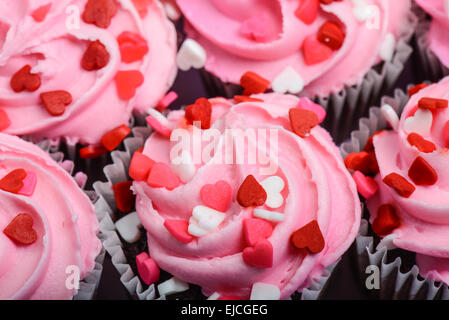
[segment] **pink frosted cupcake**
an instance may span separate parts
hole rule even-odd
[[[329,134],[318,125],[325,116],[324,110],[307,99],[289,95],[267,94],[241,98],[244,102],[219,98],[209,100],[202,98],[184,110],[169,112],[168,119],[158,119],[169,131],[153,126],[157,130],[145,142],[143,147],[135,153],[129,165],[129,174],[134,181],[132,189],[137,196],[136,203],[137,216],[128,219],[128,224],[141,224],[146,231],[148,252],[136,252],[131,257],[128,242],[136,242],[138,238],[130,236],[121,219],[115,224],[123,242],[128,262],[123,261],[115,249],[117,245],[112,234],[105,243],[122,272],[128,289],[136,294],[136,285],[132,286],[129,270],[122,266],[137,258],[136,263],[140,278],[146,284],[137,288],[137,295],[142,299],[158,297],[154,283],[160,296],[172,294],[174,289],[188,290],[188,284],[199,286],[203,295],[213,299],[287,299],[297,291],[321,291],[328,277],[326,270],[335,264],[352,243],[358,231],[361,207],[353,181],[346,171],[340,155]],[[124,178],[123,170],[129,164],[117,162],[104,170],[113,185]],[[106,201],[108,192],[97,186]],[[191,290],[178,298],[188,298]],[[168,274],[175,278],[163,282]],[[319,286],[312,286],[323,276]],[[159,268],[164,271],[159,279]]]
[[[95,260],[101,251],[101,243],[97,236],[99,226],[92,203],[70,175],[45,152],[38,147],[13,136],[0,134],[0,200],[1,204],[0,227],[0,299],[72,299],[78,291],[78,298],[85,298],[87,293],[92,295],[96,287],[92,283],[93,279],[99,280],[100,275]],[[88,278],[90,283],[80,283],[79,280]]]
[[[9,13],[0,17],[0,122],[2,131],[9,134],[30,136],[35,140],[47,139],[58,140],[62,138],[71,146],[77,143],[98,145],[106,134],[128,124],[132,112],[143,113],[149,108],[155,107],[170,87],[176,75],[175,57],[177,46],[175,30],[158,1],[73,0],[61,1],[6,1],[0,1],[0,11]],[[103,143],[103,147],[109,150],[111,146]]]

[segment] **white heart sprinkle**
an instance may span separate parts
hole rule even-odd
[[[293,94],[299,93],[303,90],[304,86],[304,82],[300,75],[290,66],[285,69],[273,80],[272,84],[272,88],[275,92],[283,94],[289,92]]]
[[[282,206],[284,199],[280,192],[285,188],[285,184],[283,179],[277,176],[271,176],[259,184],[263,187],[267,194],[267,199],[265,203],[267,206],[274,209]]]
[[[172,278],[162,283],[157,286],[160,296],[165,296],[170,295],[176,293],[187,291],[189,288],[189,284],[185,282],[174,277],[172,277]]]
[[[393,34],[392,33],[388,33],[385,38],[381,46],[380,51],[379,53],[382,60],[387,61],[391,61],[393,57],[395,49],[396,44],[396,40]]]
[[[393,242],[393,240],[398,236],[395,234],[390,234],[386,236],[379,242],[379,243],[376,248],[376,250],[381,250],[382,248],[386,248],[387,250],[391,250],[396,249],[396,247]]]
[[[353,7],[353,13],[355,17],[359,22],[363,22],[370,18],[372,14],[372,11],[369,5],[363,0],[354,0],[352,1]]]
[[[417,133],[424,137],[429,136],[432,125],[433,120],[433,116],[431,111],[426,109],[418,109],[414,116],[407,118],[404,122],[404,130],[408,133]]]
[[[169,2],[165,2],[164,6],[165,10],[167,16],[170,20],[175,21],[179,20],[181,16],[180,10],[177,7],[177,6]]]
[[[198,222],[195,218],[191,217],[189,220],[188,233],[196,237],[201,237],[209,233],[209,231],[204,229],[199,226]]]
[[[285,219],[285,215],[281,213],[277,212],[270,211],[262,209],[254,209],[253,213],[255,217],[256,217],[267,220],[277,222],[283,221]]]
[[[177,64],[180,70],[186,71],[193,67],[193,68],[197,69],[201,69],[205,64],[207,56],[206,52],[202,46],[199,43],[192,39],[186,39],[181,46],[178,52],[177,57]]]
[[[278,287],[274,285],[260,282],[256,282],[258,283],[254,283],[251,291],[250,300],[280,300],[280,291]]]
[[[211,231],[215,229],[225,220],[226,214],[215,210],[205,206],[196,206],[192,212],[192,216],[198,223],[199,227],[206,230]]]
[[[170,166],[173,172],[178,175],[182,182],[187,183],[191,181],[194,176],[196,172],[196,167],[192,159],[190,152],[186,150],[181,151],[181,155],[171,160]]]
[[[390,105],[386,104],[381,107],[381,111],[382,115],[384,118],[390,125],[393,129],[393,130],[397,131],[399,122],[399,118],[397,114],[394,109]]]
[[[220,296],[221,295],[217,292],[214,292],[214,293],[210,295],[207,299],[208,300],[217,300]]]
[[[116,229],[120,235],[125,241],[129,243],[133,243],[139,240],[141,235],[139,228],[142,226],[138,216],[137,211],[129,214],[118,220],[115,224]]]

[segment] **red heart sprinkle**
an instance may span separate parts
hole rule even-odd
[[[304,139],[310,132],[312,128],[319,124],[319,119],[315,112],[309,110],[297,108],[291,108],[289,112],[290,123],[292,128],[292,131]]]
[[[261,240],[253,247],[248,247],[244,249],[242,253],[242,257],[244,261],[247,265],[259,268],[268,268],[272,267],[273,263],[273,248],[271,243],[267,240]]]
[[[90,43],[82,58],[81,64],[84,69],[89,71],[102,69],[104,67],[109,63],[110,56],[104,45],[98,40]]]
[[[17,243],[25,245],[29,245],[33,243],[37,240],[37,235],[36,231],[32,228],[33,224],[33,219],[30,215],[25,213],[21,213],[16,216],[3,231],[4,234]]]
[[[296,17],[298,18],[306,24],[309,25],[313,23],[317,17],[318,14],[319,2],[318,0],[302,0],[299,5],[295,12]]]
[[[0,131],[7,129],[11,124],[11,122],[5,110],[1,109],[0,110]]]
[[[400,221],[397,215],[394,207],[390,204],[385,204],[380,206],[378,210],[377,216],[372,224],[372,228],[375,233],[380,236],[384,236],[390,234],[392,231],[400,226]]]
[[[194,239],[193,236],[188,233],[188,229],[189,225],[188,221],[182,220],[173,220],[167,219],[164,223],[165,228],[178,240],[184,243],[188,243],[192,241]]]
[[[58,90],[56,91],[45,92],[40,94],[41,99],[45,107],[49,114],[53,116],[59,116],[64,114],[66,106],[72,103],[72,97],[70,93],[66,91],[62,90]]]
[[[122,61],[126,63],[131,63],[140,60],[148,53],[149,49],[146,40],[138,34],[133,32],[128,31],[124,31],[117,37],[120,49]]]
[[[189,124],[194,124],[194,122],[200,122],[201,126],[201,129],[209,129],[211,125],[212,105],[207,98],[198,98],[195,103],[186,107],[185,112],[185,117]]]
[[[416,133],[412,133],[408,135],[407,139],[410,145],[415,146],[420,152],[427,153],[431,153],[435,151],[436,149],[436,145],[431,142],[425,139],[420,135]]]
[[[155,163],[152,159],[144,155],[140,152],[135,152],[132,158],[129,169],[129,176],[133,179],[137,181],[141,181],[146,180],[152,168]]]
[[[15,169],[9,173],[0,180],[0,189],[9,192],[17,194],[22,188],[24,184],[23,185],[23,180],[26,178],[27,174],[25,170],[23,169]]]
[[[107,151],[103,146],[99,146],[91,145],[89,146],[87,146],[80,149],[79,153],[81,158],[84,159],[93,159],[99,157],[104,154],[108,152]]]
[[[240,205],[244,207],[257,206],[261,206],[265,203],[267,198],[267,194],[263,187],[256,180],[253,175],[248,175],[243,182],[240,187],[237,193],[237,200]]]
[[[41,80],[39,75],[31,73],[31,65],[26,65],[15,73],[11,79],[10,84],[11,88],[16,92],[20,92],[26,89],[26,90],[31,92],[35,91],[39,88],[41,84]]]
[[[409,97],[410,97],[417,93],[421,90],[427,87],[428,85],[429,84],[422,83],[417,85],[416,85],[412,87],[409,90],[408,88],[408,93]]]
[[[425,161],[422,157],[418,156],[412,164],[409,170],[408,174],[411,179],[416,185],[427,186],[433,185],[438,181],[438,176],[436,172],[427,161]]]
[[[132,0],[132,4],[133,3],[141,18],[143,18],[147,15],[148,11],[148,7],[151,1],[152,0]]]
[[[171,170],[169,166],[164,163],[155,163],[152,168],[147,179],[148,185],[154,188],[160,188],[164,187],[168,190],[172,190],[180,185],[180,181],[178,176]]]
[[[125,71],[118,71],[115,77],[116,86],[118,95],[120,99],[125,100],[130,100],[136,94],[136,89],[142,85],[144,81],[144,77],[140,71],[136,70],[127,70]]]
[[[253,72],[249,71],[242,75],[242,76],[240,80],[240,83],[244,90],[244,94],[247,95],[262,93],[264,93],[267,89],[270,84],[270,82],[264,78]]]
[[[109,151],[112,151],[116,149],[127,136],[131,133],[131,129],[125,125],[122,125],[108,132],[102,137],[101,142],[104,147]]]
[[[376,157],[374,151],[367,152],[363,151],[359,153],[352,153],[348,155],[345,159],[345,166],[350,170],[359,171],[366,175],[375,175],[379,170]]]
[[[443,134],[444,144],[445,148],[449,148],[449,120],[445,125],[443,130]]]
[[[251,218],[249,219],[243,219],[243,233],[245,241],[248,246],[254,246],[260,241],[266,239],[271,236],[273,229],[272,225],[267,221],[260,219]]]
[[[85,7],[82,17],[85,22],[89,24],[94,24],[101,28],[108,28],[110,24],[112,19],[115,15],[117,11],[117,8],[114,0],[88,0]]]
[[[263,102],[263,100],[262,99],[254,98],[243,95],[235,95],[233,98],[236,103],[249,102]]]
[[[344,33],[338,24],[330,21],[326,21],[321,27],[318,32],[317,37],[319,41],[327,46],[332,49],[336,50],[340,49],[343,44],[345,37]]]
[[[317,221],[313,220],[293,233],[290,239],[293,246],[299,249],[308,248],[309,252],[313,254],[321,252],[324,248],[325,244],[325,241],[320,229]]]
[[[409,198],[416,188],[405,178],[400,175],[396,173],[392,173],[388,175],[383,179],[383,182],[392,188],[401,196],[407,198]]]
[[[333,54],[333,50],[319,41],[315,35],[311,35],[306,37],[303,43],[302,48],[304,59],[307,65],[317,64],[329,59]]]
[[[418,107],[422,109],[426,109],[433,110],[447,108],[448,106],[448,100],[444,99],[439,99],[424,97],[426,98],[421,98],[418,103]]]
[[[32,18],[37,22],[42,22],[46,17],[52,5],[52,3],[48,3],[48,4],[40,6],[31,13]]]
[[[232,188],[228,182],[223,180],[219,180],[214,184],[207,184],[203,186],[200,192],[200,196],[205,205],[220,212],[225,212],[228,210],[231,199],[232,193]]]
[[[375,136],[383,132],[385,130],[379,130],[370,136],[367,141],[363,150],[364,151],[369,152],[374,151],[374,147],[373,140]]]
[[[112,187],[114,194],[115,202],[118,209],[122,212],[127,213],[131,211],[133,209],[135,201],[135,196],[130,188],[131,188],[132,184],[132,181],[127,181],[125,182],[121,182],[116,184]]]

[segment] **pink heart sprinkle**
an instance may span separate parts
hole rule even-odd
[[[176,92],[172,91],[171,91],[165,95],[158,103],[157,108],[157,110],[162,111],[164,110],[178,98],[178,94]]]
[[[164,163],[155,163],[152,168],[148,177],[147,182],[149,186],[156,188],[160,188],[164,187],[168,190],[172,190],[180,185],[180,181],[177,175],[173,173],[169,166]]]
[[[323,122],[325,118],[327,113],[323,107],[315,103],[308,98],[304,97],[301,97],[299,101],[297,107],[298,108],[308,110],[313,112],[318,116],[319,122],[319,124]]]
[[[273,229],[272,225],[267,221],[260,219],[256,219],[250,218],[252,219],[243,219],[243,232],[246,243],[250,246],[255,246],[258,242],[267,238],[271,236]]]
[[[245,37],[252,39],[258,42],[266,42],[270,40],[270,36],[269,19],[266,14],[262,13],[254,16],[246,20],[241,24],[240,31]]]
[[[172,130],[164,125],[159,120],[154,117],[150,116],[147,116],[146,121],[148,124],[150,126],[157,132],[166,137],[170,137]]]
[[[136,263],[138,272],[143,281],[148,285],[150,285],[158,281],[160,276],[160,270],[155,261],[151,258],[149,256],[146,252],[143,252],[137,256],[136,259]]]
[[[307,65],[312,65],[320,63],[329,59],[335,52],[329,47],[320,42],[315,34],[309,36],[305,39],[303,43],[302,48],[304,59]]]
[[[179,220],[167,219],[169,220],[165,220],[164,225],[165,227],[172,235],[174,237],[178,240],[184,243],[188,243],[192,241],[193,240],[193,236],[188,233],[189,222],[184,220]]]
[[[200,196],[203,202],[209,207],[216,210],[221,212],[225,212],[228,210],[232,194],[232,188],[229,183],[223,180],[220,180],[213,185],[209,184],[203,186],[200,192]]]
[[[267,240],[262,240],[257,243],[254,247],[248,247],[244,249],[242,253],[242,257],[245,263],[250,266],[261,268],[268,268],[272,267],[273,263],[273,248],[271,243]]]
[[[376,181],[372,178],[364,175],[363,173],[359,171],[355,171],[353,175],[353,178],[356,184],[358,192],[366,199],[368,199],[372,197],[378,190],[378,185]]]
[[[31,171],[27,171],[27,175],[23,181],[23,186],[19,192],[18,193],[25,196],[32,196],[34,192],[37,181],[37,177],[35,173]]]
[[[144,155],[140,152],[135,152],[132,158],[129,169],[129,176],[133,179],[139,181],[141,181],[146,180],[155,162],[150,158]]]

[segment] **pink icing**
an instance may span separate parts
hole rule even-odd
[[[368,28],[364,22],[359,22],[354,16],[351,1],[334,2],[330,5],[321,5],[317,18],[310,26],[304,23],[293,14],[300,4],[299,0],[262,1],[258,0],[176,0],[179,6],[189,23],[186,28],[188,35],[196,40],[205,48],[207,55],[206,70],[220,78],[223,82],[238,83],[242,74],[246,71],[254,71],[272,82],[287,66],[293,67],[302,78],[306,86],[304,92],[310,96],[319,95],[324,96],[340,90],[346,85],[358,84],[371,67],[380,62],[379,51],[387,34],[392,33],[398,38],[406,21],[411,4],[409,0],[391,2],[387,0],[366,0],[367,5],[377,5],[379,9],[379,28]],[[321,63],[312,65],[305,64],[301,49],[303,41],[312,34],[316,34],[318,30],[326,20],[338,21],[346,31],[346,38],[342,47],[328,59]],[[262,41],[257,41],[241,33],[241,25],[253,17],[263,14],[274,32]]]
[[[385,131],[376,135],[373,141],[380,172],[375,178],[379,186],[379,192],[367,202],[371,215],[371,223],[376,217],[379,206],[386,203],[394,203],[401,222],[401,226],[393,231],[395,236],[393,243],[399,248],[418,253],[421,258],[416,260],[421,269],[421,261],[426,261],[421,272],[425,274],[431,274],[430,269],[437,270],[441,269],[449,272],[447,268],[448,264],[446,260],[449,256],[449,247],[447,241],[447,236],[449,229],[449,172],[446,167],[449,160],[448,150],[444,144],[444,127],[449,119],[449,109],[443,109],[433,113],[433,122],[431,131],[428,136],[422,136],[427,140],[433,142],[438,150],[431,153],[420,153],[417,148],[410,145],[407,140],[408,133],[404,128],[404,122],[416,109],[418,101],[424,97],[444,99],[449,99],[449,78],[445,78],[440,83],[428,87],[413,95],[404,110],[401,117],[398,131]],[[408,176],[408,170],[418,155],[424,158],[436,171],[438,175],[438,180],[436,184],[431,186],[416,186],[416,191],[408,198],[400,197],[397,193],[382,182],[383,177],[395,171],[412,182]],[[448,283],[449,278],[445,275],[444,281]]]
[[[10,14],[0,17],[0,108],[6,111],[12,123],[4,132],[12,134],[51,138],[65,137],[71,141],[89,144],[98,143],[105,133],[122,124],[126,124],[133,110],[142,113],[148,108],[155,107],[171,85],[176,75],[176,33],[174,27],[168,20],[161,5],[155,1],[149,1],[148,11],[145,17],[141,18],[130,0],[116,1],[118,10],[107,29],[99,28],[92,24],[86,24],[78,15],[68,14],[76,8],[82,16],[87,0],[64,0],[60,1],[26,0],[11,1],[0,0],[0,9]],[[122,63],[117,37],[124,31],[136,32],[147,41],[149,51],[141,60],[131,63]],[[138,88],[135,96],[129,101],[122,100],[118,97],[114,78],[118,70],[140,70],[145,78],[144,84]],[[65,90],[71,93],[73,100],[62,116],[54,117],[47,113],[39,98],[39,93],[54,90]],[[89,41],[99,40],[106,48],[111,57],[107,66],[99,70],[87,71],[81,67],[82,57],[88,46]],[[11,77],[26,64],[32,65],[32,73],[36,73],[41,77],[42,85],[36,92],[24,91],[18,94],[12,90],[9,84]],[[53,2],[50,10],[42,22],[35,22],[30,13],[47,2]],[[81,28],[68,28],[72,22],[79,18]]]
[[[81,280],[93,270],[95,263],[95,259],[101,248],[101,243],[96,236],[99,229],[93,206],[88,198],[79,188],[74,180],[67,172],[51,159],[49,155],[36,146],[12,136],[0,134],[0,178],[15,169],[22,168],[36,175],[37,181],[34,192],[31,196],[27,196],[0,191],[1,212],[0,217],[0,227],[1,231],[20,213],[26,213],[32,216],[34,222],[33,227],[37,232],[38,240],[30,245],[17,245],[2,232],[0,234],[0,299],[71,299],[76,292],[66,287],[66,268],[71,265],[79,268]]]
[[[325,267],[337,261],[354,240],[359,226],[361,210],[355,185],[345,168],[340,155],[329,134],[320,127],[313,128],[309,137],[301,139],[291,131],[287,112],[298,104],[299,98],[287,95],[268,94],[252,96],[265,102],[247,102],[234,105],[231,100],[219,98],[210,100],[213,106],[212,117],[212,129],[218,129],[222,133],[227,129],[263,128],[278,129],[279,164],[276,175],[284,180],[286,186],[281,193],[285,200],[279,209],[274,210],[264,206],[258,208],[282,212],[285,217],[284,221],[274,224],[274,230],[268,241],[273,245],[273,267],[262,269],[248,266],[242,259],[242,252],[244,248],[242,220],[253,217],[253,208],[242,208],[236,200],[237,189],[248,174],[253,174],[259,182],[268,177],[260,174],[260,164],[221,164],[210,161],[197,165],[196,173],[190,182],[183,184],[171,191],[164,188],[151,188],[144,182],[134,182],[133,187],[137,194],[136,207],[141,221],[147,231],[150,255],[162,269],[185,281],[201,286],[206,296],[218,291],[223,296],[235,296],[248,299],[253,283],[262,282],[280,287],[282,298],[286,298],[296,291],[308,286],[312,277],[321,275]],[[200,192],[204,185],[213,184],[221,180],[228,182],[232,189],[231,203],[226,213],[226,218],[216,230],[186,244],[176,239],[164,226],[164,221],[172,219],[188,221],[195,206],[204,205]],[[317,219],[327,244],[321,253],[313,255],[298,251],[291,246],[289,240],[292,233],[313,219]],[[173,146],[169,140],[156,132],[146,141],[143,153],[157,162],[169,163],[170,151]],[[184,111],[172,111],[167,118],[175,127],[183,123]],[[249,145],[245,142],[246,151]]]
[[[432,16],[432,21],[429,32],[427,36],[429,41],[430,48],[437,56],[444,65],[449,68],[449,46],[447,40],[447,33],[449,29],[449,12],[447,12],[444,6],[444,0],[416,0],[417,4],[423,8],[428,14]]]

